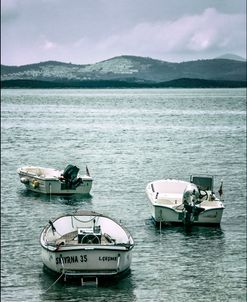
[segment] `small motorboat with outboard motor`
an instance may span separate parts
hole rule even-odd
[[[219,191],[219,198],[217,198],[213,190],[213,176],[195,176],[191,175],[190,182],[173,179],[166,179],[154,181],[149,183],[146,188],[146,192],[151,210],[152,217],[156,223],[173,224],[177,223],[192,224],[219,225],[222,218],[224,208],[222,196],[223,196],[223,184],[222,180]]]
[[[47,168],[35,166],[25,166],[18,169],[17,172],[19,175],[21,183],[25,185],[27,189],[35,192],[47,194],[59,194],[63,195],[74,194],[89,194],[92,187],[93,180],[89,173],[87,166],[86,169],[86,174],[81,177],[78,173],[80,169],[73,165],[69,165],[63,170],[59,170],[52,168]]]

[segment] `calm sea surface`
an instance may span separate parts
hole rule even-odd
[[[185,89],[123,90],[2,90],[1,125],[1,271],[2,301],[139,301],[246,301],[246,91],[242,89]],[[131,273],[116,284],[94,287],[57,283],[46,291],[56,279],[44,272],[40,254],[39,235],[48,220],[66,212],[73,212],[79,209],[95,210],[115,218],[128,228],[135,240]],[[221,228],[207,227],[193,227],[189,233],[181,227],[156,228],[151,220],[145,190],[147,183],[155,179],[172,178],[187,180],[192,173],[215,175],[215,191],[219,189],[220,179],[224,179],[225,208]],[[84,173],[86,164],[94,179],[91,198],[53,196],[49,197],[27,192],[19,180],[15,169],[24,165],[37,165],[62,169],[68,164],[76,164]]]

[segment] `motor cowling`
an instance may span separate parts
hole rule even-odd
[[[71,181],[77,177],[79,170],[79,168],[73,165],[67,165],[67,166],[64,170],[62,176],[63,176],[65,180],[70,181]]]
[[[78,177],[79,168],[73,165],[67,165],[67,166],[64,170],[59,179],[66,185],[66,189],[75,189],[80,185],[84,182],[83,181],[82,178]]]
[[[194,218],[200,214],[200,213],[205,210],[196,206],[199,202],[200,197],[200,193],[198,189],[195,185],[191,183],[192,184],[188,184],[184,191],[183,195],[184,215],[184,223],[187,224],[191,224],[194,220]]]
[[[199,198],[199,193],[198,189],[195,185],[191,184],[188,184],[185,189],[183,195],[183,204],[185,205],[189,205],[194,206]]]

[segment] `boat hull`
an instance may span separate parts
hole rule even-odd
[[[131,262],[132,256],[132,250],[127,250],[114,248],[106,249],[108,248],[93,247],[90,246],[79,249],[73,249],[51,251],[42,247],[42,252],[41,254],[44,265],[50,270],[55,273],[63,273],[67,276],[74,277],[72,278],[90,276],[103,277],[110,276],[108,277],[119,275],[125,271],[129,270]]]
[[[53,177],[47,178],[37,176],[30,173],[22,172],[24,171],[19,170],[18,172],[20,179],[21,183],[25,184],[26,189],[31,191],[34,192],[45,194],[63,195],[80,194],[86,195],[90,193],[92,186],[93,179],[90,177],[85,176],[81,177],[82,181],[82,183],[76,187],[70,187],[70,188],[62,181],[57,177]]]
[[[152,217],[156,223],[178,224],[183,224],[184,222],[184,212],[182,211],[178,211],[174,209],[167,207],[156,205],[151,204],[151,209]],[[221,222],[222,217],[224,208],[216,208],[212,209],[208,209],[202,212],[197,216],[193,218],[193,224],[199,224],[206,225],[204,224],[213,225],[219,225]]]

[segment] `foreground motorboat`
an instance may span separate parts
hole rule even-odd
[[[154,181],[149,183],[146,188],[146,192],[151,210],[152,217],[156,223],[171,224],[179,223],[190,224],[200,224],[219,225],[221,221],[224,208],[222,201],[223,190],[222,189],[223,181],[221,184],[219,191],[220,199],[217,198],[213,190],[213,176],[192,176],[190,178],[190,182],[173,179],[167,179]]]
[[[17,171],[19,175],[21,183],[25,185],[27,189],[35,192],[47,194],[89,194],[91,189],[93,180],[89,173],[89,172],[86,166],[86,174],[82,176],[78,175],[79,169],[75,166],[69,165],[63,170],[59,170],[51,168],[46,168],[34,166],[27,166],[19,168]]]
[[[40,243],[42,247],[42,259],[45,267],[55,273],[64,275],[65,279],[78,278],[82,279],[88,277],[102,278],[118,276],[130,270],[132,250],[134,243],[133,239],[129,232],[122,226],[112,219],[101,214],[91,211],[81,211],[74,214],[63,215],[51,221],[43,230],[40,237]]]

